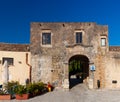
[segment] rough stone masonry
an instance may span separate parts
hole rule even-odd
[[[108,34],[108,26],[106,25],[99,25],[95,23],[91,23],[89,22],[85,23],[77,22],[54,22],[49,23],[43,22],[33,22],[32,21],[30,30],[31,34],[31,39],[30,48],[31,54],[32,76],[32,81],[42,81],[47,83],[48,82],[55,83],[53,84],[57,87],[61,87],[67,89],[68,89],[70,84],[69,79],[69,68],[70,60],[75,59],[73,58],[78,58],[86,63],[82,65],[84,67],[83,71],[86,75],[83,76],[83,82],[90,88],[96,88],[98,87],[97,83],[99,80],[100,84],[100,88],[120,88],[120,77],[119,79],[120,71],[120,47],[110,46],[109,47]],[[95,69],[93,70],[90,68],[94,67]]]

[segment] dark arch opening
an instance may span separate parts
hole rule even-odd
[[[87,78],[89,75],[89,61],[88,57],[87,57],[83,55],[76,55],[72,57],[69,59],[69,80],[70,86],[69,84],[70,88],[71,88],[77,85],[78,84],[83,83],[87,83]]]

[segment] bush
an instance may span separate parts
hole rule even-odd
[[[41,92],[42,94],[45,88],[44,83],[40,82],[36,82],[38,83],[31,83],[27,85],[27,88],[29,93],[35,95],[33,96],[38,95],[39,95]]]
[[[28,93],[28,90],[26,86],[24,85],[20,85],[16,86],[16,87],[14,91],[15,91],[15,94],[19,94],[20,95]]]
[[[6,83],[4,86],[5,90],[10,94],[14,94],[14,90],[17,85],[19,85],[19,82],[17,81],[13,81]]]

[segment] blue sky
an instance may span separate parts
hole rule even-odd
[[[30,22],[95,22],[98,24],[104,25],[108,25],[109,29],[109,45],[120,45],[120,0],[0,0],[0,42],[11,43],[30,43]]]

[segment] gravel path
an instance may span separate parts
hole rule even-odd
[[[74,87],[69,91],[55,91],[47,93],[43,95],[32,98],[28,100],[18,101],[20,100],[14,100],[16,99],[9,101],[0,101],[1,102],[120,102],[120,90],[99,90],[101,89],[97,90],[99,89],[95,90],[89,90],[84,86],[86,85],[80,84]]]

